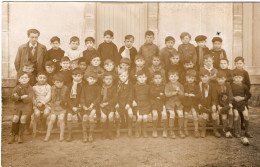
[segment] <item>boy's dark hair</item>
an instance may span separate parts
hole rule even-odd
[[[60,43],[60,38],[56,36],[55,36],[51,38],[50,41],[52,43],[56,41],[59,43]]]
[[[136,75],[137,77],[141,75],[143,75],[147,76],[145,72],[142,70],[141,70],[137,72]]]
[[[45,66],[55,66],[53,61],[49,60],[45,62]]]
[[[167,36],[165,39],[165,43],[168,41],[173,41],[175,44],[175,38],[171,36]]]
[[[234,60],[234,62],[237,62],[241,60],[243,62],[244,62],[244,58],[240,56],[236,57]]]
[[[39,34],[37,35],[40,36],[40,32],[36,29],[29,29],[27,32],[27,36],[29,37],[31,33],[35,34]]]
[[[64,75],[60,74],[62,73],[57,73],[55,74],[54,74],[53,78],[53,82],[57,81],[64,82]]]
[[[156,55],[155,54],[152,58],[152,60],[155,58],[159,59],[161,61],[160,57]]]
[[[17,79],[18,79],[22,76],[26,74],[29,78],[29,74],[25,72],[21,71],[22,72],[18,72],[17,75]]]
[[[23,63],[23,66],[33,66],[33,63],[30,61],[26,61],[28,62]]]
[[[206,41],[207,37],[203,35],[197,35],[199,36],[195,37],[195,41],[198,42],[202,41]]]
[[[229,64],[229,60],[225,58],[224,58],[220,59],[220,61],[221,63],[221,60],[225,60],[227,63],[228,64]]]
[[[192,69],[191,69],[187,71],[186,76],[195,77],[196,77],[196,71]]]
[[[102,79],[103,79],[107,76],[112,76],[113,80],[115,77],[115,76],[113,72],[109,71],[105,71],[103,76]]]
[[[243,71],[239,69],[235,69],[233,72],[233,77],[237,76],[241,76],[244,77],[243,72]]]
[[[78,67],[76,68],[72,71],[72,75],[76,75],[79,74],[83,75],[83,71],[79,68]]]
[[[85,57],[82,57],[78,59],[78,64],[82,62],[85,62],[86,63],[85,59],[83,58]]]
[[[213,56],[209,54],[207,54],[204,56],[204,60],[207,59],[211,58],[213,61]]]
[[[96,58],[97,56],[101,61],[101,57],[97,54],[95,54],[91,56],[91,60],[89,60],[92,61],[92,59]]]
[[[76,36],[74,36],[70,38],[70,44],[72,42],[76,42],[80,43],[80,39]]]
[[[135,60],[141,59],[145,61],[145,59],[142,55],[138,54],[137,54],[135,58]]]
[[[120,61],[120,65],[122,63],[130,65],[130,59],[126,58],[122,58]]]
[[[60,62],[66,61],[70,61],[69,57],[65,56],[66,57],[62,57]]]
[[[151,34],[154,38],[154,32],[149,30],[145,32],[145,36],[151,36]]]
[[[216,77],[219,78],[224,78],[222,77],[226,78],[226,73],[224,71],[220,70],[219,72],[218,70]]]
[[[179,72],[175,70],[171,70],[168,72],[168,76],[172,75],[176,75],[175,74],[179,76]]]
[[[157,75],[160,75],[162,78],[162,73],[160,71],[156,71],[153,73],[153,77]]]
[[[111,37],[115,36],[114,35],[114,34],[111,30],[107,30],[104,32],[104,36],[109,35]]]
[[[185,60],[184,58],[183,65],[184,65],[188,63],[193,63],[192,59],[188,58],[186,58]]]
[[[189,36],[190,40],[191,39],[191,35],[187,32],[182,32],[180,36],[180,39],[184,38],[185,36]]]
[[[111,63],[115,64],[113,60],[109,59],[107,59],[104,61],[104,65],[106,65],[110,63]]]
[[[37,73],[37,77],[40,75],[45,75],[47,78],[47,73],[45,71],[41,71]]]
[[[134,36],[129,34],[130,35],[126,35],[125,38],[125,40],[133,38],[134,41]]]
[[[210,72],[207,70],[203,68],[200,70],[200,76],[206,76],[206,75],[210,76]]]
[[[173,57],[178,56],[180,59],[180,54],[178,53],[173,53],[175,54],[171,54],[170,57],[170,58]]]
[[[89,71],[84,74],[84,78],[87,79],[89,77],[91,77],[95,79],[98,79],[98,75],[94,72]]]
[[[222,42],[222,38],[218,37],[214,37],[212,40],[212,44],[213,43],[216,41]]]
[[[93,41],[91,42],[95,43],[95,39],[92,37],[88,37],[85,39],[85,43],[89,42],[87,41]]]

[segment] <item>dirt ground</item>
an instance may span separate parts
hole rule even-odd
[[[206,132],[208,136],[204,139],[196,139],[192,136],[185,139],[167,139],[159,137],[155,139],[150,136],[149,138],[130,138],[124,133],[119,139],[109,140],[102,140],[99,134],[94,134],[94,143],[82,143],[80,132],[74,137],[74,141],[70,142],[58,142],[59,135],[55,134],[51,136],[51,140],[47,143],[43,141],[44,135],[39,135],[33,139],[27,135],[24,136],[25,144],[19,144],[15,143],[10,145],[7,144],[7,138],[10,131],[10,123],[3,121],[2,128],[2,148],[1,152],[2,160],[2,166],[29,167],[38,167],[51,166],[58,167],[91,166],[136,166],[144,167],[153,166],[164,167],[193,166],[197,167],[202,166],[226,167],[233,166],[253,167],[260,166],[260,109],[250,109],[251,128],[254,138],[250,139],[250,146],[242,146],[240,139],[235,138],[229,139],[222,138],[218,139],[212,136],[210,131]],[[158,134],[161,136],[161,132]]]

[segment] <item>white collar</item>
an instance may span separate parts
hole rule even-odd
[[[125,46],[125,49],[129,49],[129,51],[132,47],[129,48]]]
[[[210,72],[212,69],[213,71],[213,65],[209,68],[205,65],[204,64],[204,68]]]
[[[33,48],[37,47],[37,43],[34,45],[29,42],[29,46],[30,48],[33,47],[35,47]]]

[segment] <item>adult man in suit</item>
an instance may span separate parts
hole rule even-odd
[[[31,61],[34,65],[34,70],[35,68],[34,74],[44,69],[44,58],[46,54],[47,50],[45,45],[39,43],[38,40],[39,35],[40,37],[40,32],[36,29],[29,29],[27,32],[27,33],[29,40],[28,42],[22,45],[18,48],[18,50],[14,64],[17,72],[23,70],[23,64],[27,62],[27,61]]]

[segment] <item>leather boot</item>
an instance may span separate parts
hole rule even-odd
[[[72,141],[72,121],[67,121],[68,135],[67,139],[65,140],[68,142]]]
[[[135,132],[135,137],[139,138],[140,136],[140,122],[136,121]]]
[[[27,125],[23,124],[20,123],[19,128],[18,138],[18,142],[19,144],[23,143],[23,133],[25,129],[25,126]]]
[[[87,122],[86,121],[82,121],[82,127],[83,137],[83,141],[82,139],[83,143],[86,143],[87,141],[87,137],[88,139],[87,134]]]
[[[184,119],[182,118],[178,118],[179,132],[179,134],[181,138],[185,138],[185,136],[183,132],[183,127]]]
[[[90,126],[89,135],[89,142],[93,142],[93,133],[95,125],[95,123],[94,122],[90,122]]]
[[[16,123],[12,122],[11,132],[9,136],[8,143],[9,144],[13,144],[11,143],[15,142],[15,137],[18,132],[19,128],[19,123]]]
[[[143,137],[146,138],[148,137],[147,132],[147,122],[143,122]]]
[[[158,120],[153,120],[153,137],[156,138],[157,138],[157,124]]]
[[[213,124],[213,132],[215,137],[220,138],[221,136],[218,131],[217,128],[217,120],[212,120]]]

